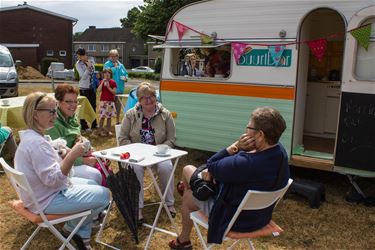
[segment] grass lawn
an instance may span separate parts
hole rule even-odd
[[[317,209],[311,209],[304,198],[292,195],[287,199],[282,201],[275,210],[272,218],[286,231],[281,236],[274,238],[269,237],[253,240],[256,249],[375,249],[375,208],[345,202],[345,194],[351,187],[346,177],[338,174],[304,169],[292,169],[292,178],[302,178],[309,179],[323,183],[326,189],[326,201]],[[1,194],[0,199],[0,249],[19,249],[30,235],[36,226],[15,214],[6,202],[16,198],[15,192],[11,187],[5,175],[0,175]],[[139,232],[140,244],[135,244],[128,229],[115,206],[111,213],[108,225],[103,234],[104,241],[122,249],[143,249],[150,229],[142,227]],[[199,165],[205,162],[212,153],[188,149],[189,154],[180,160],[175,175],[175,183],[180,179],[183,166],[187,164]],[[43,230],[32,242],[29,249],[58,249],[59,241],[47,230]],[[114,136],[104,138],[91,135],[86,135],[97,150],[108,148],[116,145]],[[168,242],[174,237],[161,233],[155,233],[152,240],[150,249],[168,249]],[[359,183],[368,194],[375,195],[375,183],[370,179],[361,179]],[[144,215],[147,222],[152,223],[155,214],[158,206],[150,206],[145,208]],[[152,187],[150,191],[145,191],[145,202],[152,202],[158,197]],[[158,226],[172,229],[166,215],[163,211]],[[195,249],[201,249],[196,233],[193,229],[192,236],[192,241]],[[20,88],[20,95],[26,95],[36,89],[31,86]],[[175,191],[176,205],[177,210],[181,204],[181,198]],[[95,249],[107,249],[95,243],[93,236],[92,245]],[[180,228],[181,222],[181,214],[177,213],[176,223]],[[38,90],[50,92],[50,87],[37,88]],[[243,244],[238,249],[247,249],[247,245]],[[145,180],[148,184],[151,180],[146,174]],[[217,249],[224,249],[222,245]],[[117,166],[113,164],[115,171]],[[15,133],[18,138],[17,129]]]

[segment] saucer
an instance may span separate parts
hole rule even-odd
[[[161,157],[167,157],[171,155],[171,154],[168,150],[167,152],[162,154],[157,152],[154,153],[154,156]]]
[[[8,104],[1,104],[1,106],[6,107],[11,106]]]

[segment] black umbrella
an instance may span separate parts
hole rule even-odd
[[[107,178],[107,184],[109,188],[112,192],[112,196],[118,208],[130,230],[137,244],[139,243],[138,236],[138,220],[139,200],[140,184],[136,175],[133,169],[129,165],[127,168],[121,167],[119,171],[115,174],[110,174]]]

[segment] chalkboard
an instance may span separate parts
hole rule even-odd
[[[365,170],[370,171],[375,171],[375,94],[349,93],[343,92],[342,94],[340,114],[336,148],[335,162],[335,166]]]

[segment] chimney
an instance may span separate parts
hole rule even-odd
[[[96,29],[96,26],[89,26],[89,29]]]

